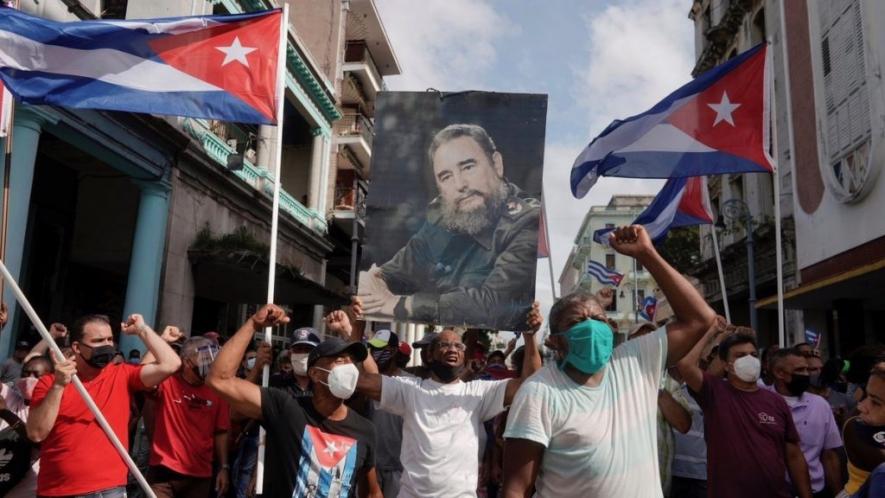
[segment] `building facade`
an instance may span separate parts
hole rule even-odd
[[[774,82],[772,109],[775,120],[773,151],[779,167],[784,245],[786,344],[803,342],[806,329],[822,335],[822,349],[833,355],[845,355],[860,345],[885,340],[876,320],[885,317],[885,221],[885,186],[879,176],[885,156],[882,139],[885,134],[885,95],[879,72],[885,57],[885,43],[874,34],[885,17],[885,8],[880,2],[865,0],[762,1],[706,0],[693,2],[690,17],[695,22],[697,73],[721,62],[762,41],[771,41]],[[728,198],[742,199],[752,213],[756,248],[757,310],[760,318],[759,331],[764,343],[776,342],[777,302],[774,269],[772,207],[774,202],[771,175],[729,175],[710,179],[712,205],[719,214]],[[746,223],[732,223],[722,238],[722,258],[734,321],[746,323],[741,310],[748,310],[745,259]],[[697,273],[711,302],[716,300],[710,227],[702,227],[701,251],[706,260]]]
[[[658,287],[649,272],[631,258],[618,253],[609,247],[593,241],[593,233],[597,230],[628,225],[652,202],[654,196],[614,195],[606,206],[592,206],[586,215],[576,237],[575,242],[559,280],[561,294],[565,295],[580,290],[595,293],[607,286],[601,283],[587,272],[587,266],[590,261],[595,261],[623,275],[623,279],[615,291],[614,301],[607,311],[608,316],[618,322],[621,341],[636,323],[644,319],[637,314],[646,296],[655,296]]]
[[[758,306],[759,301],[777,293],[774,194],[775,175],[762,173],[721,175],[708,177],[711,204],[718,226],[706,225],[699,227],[701,263],[690,273],[699,280],[706,299],[720,313],[724,313],[723,298],[716,265],[712,231],[717,230],[729,309],[733,323],[750,326],[752,313],[756,314],[756,328],[762,346],[778,342],[778,310]],[[777,179],[780,183],[781,217],[783,240],[783,270],[785,289],[792,289],[798,285],[793,210],[793,165],[786,147],[784,94],[786,78],[783,69],[783,50],[779,33],[780,16],[777,2],[764,0],[695,0],[688,17],[694,22],[696,64],[693,72],[695,76],[763,42],[770,41],[773,81],[771,110],[776,119],[776,128],[773,133],[773,156],[778,165]],[[801,312],[793,310],[785,312],[785,335],[788,344],[802,341],[804,326]],[[749,253],[753,255],[752,276],[748,257]],[[752,294],[750,286],[751,281],[755,282]]]
[[[338,246],[335,214],[342,205],[333,199],[339,174],[339,122],[346,117],[347,46],[366,39],[383,64],[373,70],[380,89],[383,75],[398,74],[399,68],[372,0],[330,1],[290,2],[283,136],[275,127],[186,118],[18,106],[14,124],[7,264],[44,320],[70,323],[83,313],[102,312],[115,319],[137,311],[157,328],[172,323],[195,335],[212,329],[228,335],[266,298],[273,175],[268,166],[275,142],[282,141],[280,222],[275,300],[289,309],[293,327],[320,324],[323,306],[337,306],[347,301],[347,287],[334,263]],[[149,18],[199,14],[229,14],[273,8],[276,3],[266,0],[155,0],[150,2],[51,0],[23,0],[20,8],[32,14],[60,21],[95,18]],[[6,296],[13,318],[0,338],[0,356],[5,355],[16,338],[37,339],[27,319]],[[124,351],[141,345],[122,337],[121,347]],[[361,31],[351,29],[352,23],[367,27]]]

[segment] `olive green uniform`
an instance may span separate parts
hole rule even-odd
[[[500,330],[522,330],[525,325],[526,314],[534,297],[540,203],[535,199],[528,197],[515,186],[508,183],[509,194],[497,224],[474,236],[451,231],[442,224],[441,201],[437,198],[429,204],[426,223],[393,258],[381,267],[383,278],[392,292],[397,295],[412,296],[412,311],[408,319],[448,325],[459,325]],[[404,297],[396,308],[396,318],[405,319]]]

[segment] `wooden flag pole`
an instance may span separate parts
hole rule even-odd
[[[283,3],[279,39],[276,94],[277,98],[276,120],[277,132],[273,160],[273,169],[274,181],[269,256],[267,303],[274,303],[279,215],[279,210],[281,183],[281,166],[285,93],[286,58],[289,3]],[[263,491],[264,473],[266,449],[266,432],[262,426],[259,433],[258,457],[256,471],[256,494],[261,495]],[[264,365],[262,372],[262,386],[267,387],[269,383],[270,365]],[[268,344],[272,344],[272,327],[266,327],[263,340]]]

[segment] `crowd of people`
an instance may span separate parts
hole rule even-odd
[[[72,383],[75,373],[159,497],[243,497],[260,495],[275,497],[664,497],[738,497],[866,498],[885,497],[885,346],[868,345],[844,359],[823,359],[813,344],[761,350],[753,329],[734,326],[715,314],[694,287],[656,252],[644,228],[620,227],[612,234],[611,247],[647,267],[675,312],[667,324],[639,323],[617,347],[617,326],[604,313],[612,290],[593,294],[579,292],[560,298],[547,319],[550,333],[544,345],[554,354],[545,364],[536,334],[544,320],[536,303],[528,313],[519,348],[515,338],[504,351],[487,351],[475,332],[446,327],[410,345],[388,329],[367,331],[359,299],[325,317],[324,334],[311,328],[296,328],[282,352],[255,338],[256,332],[290,322],[282,306],[265,304],[225,341],[215,332],[187,336],[173,325],[158,334],[136,313],[120,324],[120,333],[139,337],[146,353],[125,357],[115,349],[113,325],[105,315],[85,315],[70,326],[53,322],[49,334],[63,349],[61,358],[50,352],[50,343],[17,343],[13,354],[0,368],[0,496],[106,497],[140,496],[139,487]],[[261,385],[264,366],[272,369],[268,388]],[[420,365],[409,366],[414,347],[420,350]],[[261,452],[260,427],[266,431],[265,452]]]

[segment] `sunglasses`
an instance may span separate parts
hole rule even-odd
[[[38,378],[42,376],[41,372],[30,370],[23,370],[21,373],[21,377],[24,378],[31,377]]]

